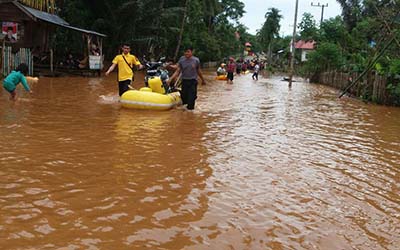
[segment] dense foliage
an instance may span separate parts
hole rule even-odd
[[[238,22],[244,13],[244,4],[238,0],[104,0],[71,0],[67,1],[58,1],[59,14],[72,25],[94,30],[107,35],[104,44],[104,52],[109,59],[117,52],[121,43],[127,43],[131,45],[133,53],[140,57],[144,55],[156,58],[162,56],[173,58],[181,55],[183,47],[189,45],[193,46],[197,55],[204,61],[219,59],[240,53],[243,49],[244,43],[248,41],[252,42],[258,47],[256,37],[247,33],[246,28]],[[74,53],[80,53],[85,46],[77,33],[60,29],[55,39],[56,51],[60,54],[64,54],[70,51]],[[235,31],[240,37],[235,36]]]
[[[99,0],[40,1],[25,0],[25,4],[42,9],[52,9],[55,1],[58,7],[57,13],[73,25],[94,30],[108,35],[103,44],[105,54],[109,60],[117,52],[121,43],[130,43],[133,52],[140,57],[144,55],[155,58],[165,56],[176,59],[182,52],[183,46],[192,45],[196,50],[196,54],[202,61],[219,60],[232,55],[240,56],[245,42],[251,42],[256,52],[264,51],[268,56],[269,64],[282,68],[287,66],[291,36],[279,37],[281,15],[279,9],[271,8],[266,11],[264,23],[255,35],[248,34],[246,27],[239,23],[239,19],[244,15],[244,3],[239,0]],[[348,72],[363,71],[383,48],[387,47],[386,51],[376,63],[375,68],[380,74],[399,75],[397,63],[399,52],[400,0],[336,0],[342,6],[342,15],[325,21],[318,26],[311,14],[305,13],[298,24],[299,31],[296,40],[316,40],[318,49],[309,56],[309,60],[301,70],[307,74],[313,74],[333,69]],[[57,53],[64,55],[68,52],[81,53],[87,45],[83,42],[79,33],[60,28],[52,41]],[[393,40],[390,46],[386,46],[392,34],[397,34],[397,39]],[[299,54],[295,55],[299,62]]]
[[[304,14],[302,19],[299,24],[299,36],[295,39],[314,40],[317,42],[317,50],[309,55],[309,60],[304,66],[303,70],[309,74],[313,74],[329,70],[340,70],[346,72],[360,72],[364,70],[382,50],[383,48],[387,48],[376,64],[378,71],[382,74],[400,74],[400,71],[390,70],[397,68],[391,64],[400,56],[399,41],[400,19],[398,9],[400,9],[400,1],[379,0],[351,1],[338,1],[341,5],[343,10],[342,17],[340,16],[326,20],[318,28],[310,14]],[[390,39],[393,35],[398,37],[388,45]]]

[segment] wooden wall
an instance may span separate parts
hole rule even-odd
[[[42,51],[49,51],[49,34],[54,31],[55,27],[44,22],[37,20],[32,19],[31,17],[12,3],[0,3],[0,22],[14,22],[18,23],[18,39],[16,43],[6,43],[6,45],[12,47],[14,51],[18,51],[21,48],[28,48],[32,49],[39,46]]]
[[[25,13],[12,3],[1,3],[0,6],[0,21],[6,21],[22,23],[25,21],[29,21],[31,20],[30,17],[25,14]]]

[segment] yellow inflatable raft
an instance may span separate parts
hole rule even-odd
[[[167,110],[181,104],[181,98],[179,92],[175,92],[168,94],[162,94],[154,92],[149,88],[145,87],[138,90],[129,90],[124,93],[121,97],[120,101],[123,107],[127,108],[138,109],[163,110]]]
[[[219,75],[218,77],[217,75],[215,79],[218,80],[227,80],[227,75]]]
[[[163,110],[167,110],[181,104],[181,98],[179,92],[174,92],[167,94],[166,93],[161,80],[160,77],[156,76],[149,79],[148,82],[149,87],[144,87],[139,90],[128,90],[121,96],[120,101],[123,107],[127,108],[138,109]]]

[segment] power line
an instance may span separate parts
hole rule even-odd
[[[318,1],[318,4],[313,4],[313,2],[311,2],[311,6],[316,7],[318,7],[322,8],[321,15],[320,25],[321,25],[323,21],[324,9],[326,7],[328,7],[328,3],[324,4],[321,5]]]
[[[294,71],[295,48],[296,30],[297,23],[298,5],[298,0],[296,0],[295,8],[295,12],[293,30],[293,35],[291,45],[291,53],[289,79],[289,88],[291,88],[292,84],[293,75]]]

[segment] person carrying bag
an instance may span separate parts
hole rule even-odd
[[[118,67],[118,75],[119,97],[125,92],[130,89],[129,86],[133,82],[134,78],[133,65],[137,65],[141,70],[143,67],[138,59],[134,55],[130,54],[130,46],[126,44],[123,44],[122,49],[122,54],[118,55],[113,59],[112,64],[106,72],[105,75],[107,76],[114,70],[117,65]]]

